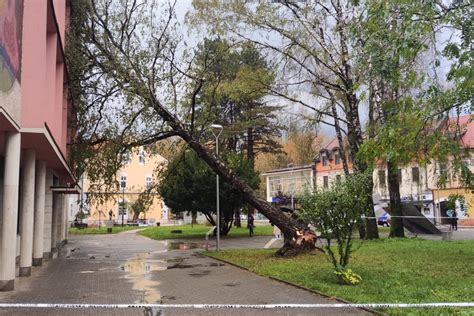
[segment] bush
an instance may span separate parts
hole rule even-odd
[[[357,225],[365,211],[366,202],[369,197],[367,192],[372,192],[368,188],[371,184],[369,174],[354,173],[346,177],[346,179],[327,190],[304,194],[301,200],[301,209],[300,214],[303,219],[314,226],[317,231],[321,233],[321,238],[325,239],[327,243],[323,248],[325,253],[335,269],[339,279],[345,284],[358,284],[361,280],[360,276],[354,273],[350,270],[346,270],[352,250],[353,241],[352,237]],[[335,240],[337,247],[337,252],[332,249],[333,240]]]

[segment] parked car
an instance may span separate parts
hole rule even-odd
[[[383,226],[385,226],[390,227],[391,221],[390,215],[386,212],[384,212],[381,216],[377,217],[377,221],[378,225]]]

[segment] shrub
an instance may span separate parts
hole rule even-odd
[[[326,245],[322,248],[333,266],[339,279],[345,284],[357,284],[361,281],[361,277],[349,270],[345,269],[348,264],[352,251],[353,241],[352,237],[357,225],[365,211],[366,202],[369,197],[367,192],[372,192],[367,188],[371,184],[370,179],[370,175],[366,173],[355,173],[348,176],[341,182],[336,184],[327,190],[304,194],[301,199],[301,206],[300,215],[304,220],[313,225],[317,231],[321,233],[321,238],[326,240]],[[337,251],[331,248],[335,239]]]
[[[343,269],[341,270],[337,270],[333,273],[337,276],[338,280],[341,284],[350,285],[355,285],[359,284],[362,280],[361,276],[355,273],[350,269]]]

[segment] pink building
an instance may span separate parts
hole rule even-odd
[[[70,12],[67,0],[0,0],[0,290],[13,290],[16,276],[30,276],[32,265],[41,265],[43,258],[50,259],[58,248],[67,240],[67,206],[65,194],[72,192],[76,181],[71,171],[68,147],[72,134],[68,124],[71,118],[71,109],[67,91],[67,70],[64,53],[65,31]]]

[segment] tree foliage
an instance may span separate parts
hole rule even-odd
[[[268,87],[273,85],[273,72],[259,51],[251,42],[245,42],[239,45],[231,45],[225,40],[219,38],[213,39],[206,38],[202,43],[198,45],[195,64],[192,68],[198,73],[205,69],[205,79],[199,92],[195,94],[198,106],[193,109],[185,108],[196,121],[196,124],[207,125],[214,123],[218,123],[226,127],[222,135],[224,145],[221,150],[231,152],[245,152],[249,160],[253,161],[256,155],[261,152],[277,152],[281,146],[275,140],[280,134],[277,116],[280,107],[266,104],[264,98],[268,92]]]
[[[174,160],[170,162],[167,172],[163,174],[160,187],[160,194],[166,204],[170,207],[172,212],[190,212],[195,213],[199,212],[205,215],[208,221],[215,226],[216,224],[215,216],[216,212],[216,176],[212,169],[192,151],[187,150]],[[245,203],[240,194],[227,183],[221,183],[219,193],[220,197],[221,229],[221,234],[226,235],[231,228],[233,223],[235,210],[243,207]],[[224,160],[227,166],[245,180],[252,188],[256,188],[260,182],[258,176],[253,170],[252,165],[244,158],[242,154],[227,154]]]

